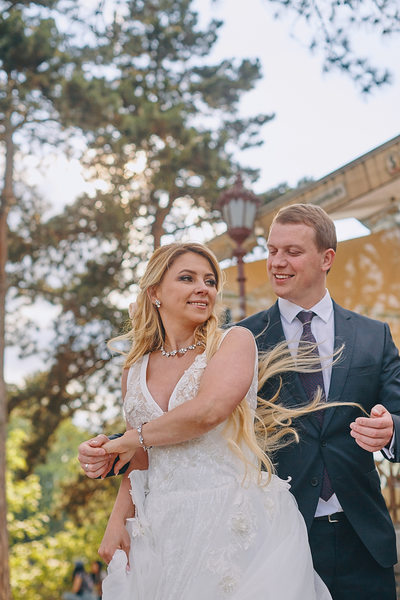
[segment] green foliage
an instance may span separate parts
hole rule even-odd
[[[78,445],[86,438],[88,434],[74,426],[70,420],[65,420],[58,429],[55,443],[51,445],[46,457],[46,462],[39,464],[34,473],[39,477],[40,485],[42,492],[42,496],[40,504],[40,509],[47,513],[54,512],[55,508],[61,505],[63,501],[63,488],[74,487],[78,478],[81,474],[81,470],[76,457]]]
[[[197,208],[196,222],[215,219],[218,213],[213,213],[222,185],[226,185],[237,167],[233,152],[235,146],[240,148],[256,145],[262,125],[272,118],[264,114],[244,121],[237,116],[239,102],[244,92],[253,88],[260,75],[260,66],[257,60],[224,60],[216,64],[207,64],[206,60],[212,49],[221,23],[213,20],[203,32],[198,25],[198,15],[192,8],[192,0],[164,0],[156,5],[138,0],[132,0],[118,6],[112,23],[98,31],[97,62],[102,64],[95,73],[104,73],[112,91],[111,99],[118,99],[111,117],[104,121],[100,112],[98,127],[92,131],[93,143],[86,162],[93,175],[107,184],[107,192],[97,194],[98,201],[111,194],[119,198],[124,207],[128,207],[134,227],[140,232],[139,240],[151,236],[155,246],[159,245],[161,237],[165,232],[177,236],[187,229],[186,216],[191,205]],[[180,218],[175,210],[181,201],[186,202],[186,209]],[[142,259],[148,255],[148,245],[142,254]],[[247,169],[248,174],[255,177],[254,171]],[[167,220],[172,211],[175,217]],[[88,51],[88,61],[93,57]]]
[[[23,600],[27,598],[31,600],[51,600],[61,597],[61,593],[70,589],[72,568],[75,560],[82,559],[87,564],[96,559],[96,550],[100,545],[102,534],[96,522],[91,522],[82,528],[71,523],[67,523],[64,530],[52,536],[45,536],[41,539],[20,544],[16,544],[11,550],[10,560],[11,578],[14,600]]]
[[[13,419],[7,442],[7,454],[8,462],[7,481],[10,545],[10,565],[14,600],[53,600],[61,597],[61,592],[69,589],[74,560],[81,559],[88,565],[97,558],[97,552],[116,493],[117,481],[92,481],[80,475],[76,455],[77,443],[87,437],[87,433],[80,430],[67,421],[60,427],[45,465],[41,465],[36,472],[21,479],[15,477],[15,473],[26,468],[22,447],[30,428],[25,419]],[[80,505],[68,514],[64,508],[66,491],[72,496],[78,496]]]
[[[26,83],[30,90],[37,86],[45,77],[44,71],[40,72],[39,67],[45,65],[50,65],[56,54],[57,42],[62,38],[58,38],[56,25],[53,19],[43,19],[35,23],[31,19],[27,20],[22,11],[14,8],[8,15],[3,13],[0,19],[0,52],[2,67],[8,74],[18,71],[20,75],[19,79],[23,81],[23,75],[27,76]]]
[[[74,70],[70,54],[67,50],[67,36],[60,31],[57,24],[57,7],[66,7],[62,2],[29,2],[30,9],[22,3],[10,3],[2,1],[0,7],[4,10],[0,10],[0,141],[6,142],[11,171],[13,171],[12,153],[15,149],[15,144],[32,145],[36,148],[40,148],[39,140],[44,139],[48,142],[57,142],[63,135],[59,126],[61,117],[56,102],[59,95],[61,82],[65,76],[70,77]]]
[[[25,460],[20,451],[23,443],[27,437],[27,433],[22,429],[15,429],[10,432],[7,440],[8,460],[7,487],[8,504],[10,513],[9,524],[9,530],[10,544],[12,547],[16,544],[25,542],[30,539],[41,537],[46,530],[49,520],[46,514],[39,512],[39,505],[41,498],[41,489],[38,475],[33,474],[29,475],[23,480],[16,480],[12,478],[12,473],[25,468]]]

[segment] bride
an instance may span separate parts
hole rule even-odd
[[[257,405],[257,351],[252,333],[238,326],[224,331],[218,328],[215,305],[221,283],[221,273],[215,257],[205,246],[197,243],[175,243],[159,248],[152,256],[143,277],[130,332],[131,348],[126,358],[122,381],[127,430],[122,437],[103,443],[110,461],[120,455],[114,471],[131,461],[122,481],[99,552],[109,564],[108,575],[103,583],[103,600],[314,600],[328,600],[332,597],[313,569],[305,525],[287,483],[274,475],[271,461],[258,444],[254,430],[254,421]],[[291,431],[288,409],[281,415],[272,403],[266,403],[263,422],[267,453],[281,436]],[[260,382],[283,367],[279,348],[274,360],[270,357],[261,361]]]

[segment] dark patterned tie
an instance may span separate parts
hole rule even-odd
[[[304,389],[310,401],[312,401],[319,386],[322,391],[322,401],[326,400],[324,392],[324,385],[322,371],[316,371],[318,372],[304,373],[299,373],[299,376]],[[300,338],[300,342],[306,342],[316,344],[312,351],[319,359],[319,355],[316,340],[311,330],[311,324],[312,318],[316,315],[311,311],[300,311],[297,315],[297,317],[303,325],[303,330]],[[324,467],[323,478],[320,496],[323,500],[327,501],[332,495],[334,491],[333,489],[325,466]],[[315,413],[321,427],[322,426],[325,410],[322,410]]]

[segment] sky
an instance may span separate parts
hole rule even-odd
[[[260,169],[260,178],[252,188],[257,194],[284,182],[295,185],[304,175],[318,179],[399,134],[400,130],[400,36],[394,41],[385,40],[375,35],[352,36],[362,54],[370,57],[374,64],[388,67],[393,73],[393,84],[376,90],[364,97],[346,74],[338,72],[322,73],[322,54],[312,54],[301,40],[305,30],[294,26],[293,15],[277,21],[273,16],[276,6],[267,0],[247,0],[245,4],[232,0],[220,0],[212,4],[211,13],[209,0],[197,0],[199,9],[225,21],[215,52],[215,56],[258,57],[261,61],[263,78],[252,92],[248,93],[242,103],[242,109],[247,115],[259,112],[275,113],[275,119],[264,126],[262,147],[244,153],[243,158],[252,165]]]

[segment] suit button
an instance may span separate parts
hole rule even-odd
[[[327,445],[327,443],[324,439],[322,442],[321,440],[321,445],[322,447],[326,447]]]
[[[319,483],[319,482],[318,478],[314,477],[313,477],[310,482],[313,487],[316,487]]]

